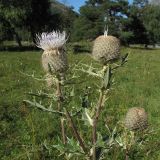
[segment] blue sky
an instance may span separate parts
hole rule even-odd
[[[80,6],[84,5],[86,0],[58,0],[58,1],[63,3],[69,6],[73,6],[75,11],[78,11],[80,7]],[[131,3],[133,0],[127,0]]]

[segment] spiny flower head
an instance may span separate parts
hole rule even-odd
[[[66,43],[67,39],[66,38],[66,34],[64,30],[63,32],[57,31],[53,31],[49,33],[45,32],[41,34],[37,34],[36,37],[36,46],[43,49],[44,50],[50,50],[58,48],[60,48]]]
[[[145,108],[137,107],[133,107],[129,109],[126,115],[125,120],[125,126],[129,129],[134,131],[135,130],[145,130],[143,129],[147,128],[148,124],[148,119],[147,114],[144,109]]]
[[[111,62],[119,58],[120,56],[120,43],[119,39],[118,39],[115,37],[106,35],[106,32],[105,34],[100,36],[95,39],[92,53],[94,59],[98,61],[103,64],[105,64],[109,62]]]

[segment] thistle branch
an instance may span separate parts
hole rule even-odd
[[[19,71],[20,73],[24,75],[32,78],[38,81],[46,81],[46,79],[44,78],[39,78],[35,77],[34,73],[32,74],[28,74],[21,71]]]
[[[86,155],[88,155],[87,149],[83,141],[83,140],[79,134],[76,127],[70,114],[67,110],[66,108],[66,116],[68,120],[73,131],[73,133],[76,139],[78,140],[79,144]]]
[[[105,95],[103,90],[101,90],[98,103],[96,112],[94,118],[93,122],[92,135],[93,150],[93,160],[96,160],[96,149],[97,135],[97,125],[100,115],[101,112],[103,108],[104,104],[103,101],[104,103]]]

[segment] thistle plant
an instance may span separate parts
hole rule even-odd
[[[66,33],[64,32],[58,32],[54,31],[50,33],[42,33],[41,35],[37,35],[36,40],[36,46],[44,50],[43,54],[42,55],[42,65],[44,70],[47,74],[48,78],[46,79],[47,81],[48,86],[52,86],[52,83],[56,82],[55,83],[57,87],[56,91],[57,103],[57,107],[58,111],[61,111],[62,110],[62,106],[63,98],[61,86],[62,82],[62,79],[64,79],[65,74],[68,68],[68,64],[67,57],[66,53],[64,49],[64,46],[67,40],[66,37]],[[61,126],[61,131],[64,145],[66,143],[66,139],[64,125],[64,121],[63,117],[60,118]]]
[[[92,54],[94,59],[100,62],[103,66],[103,68],[101,72],[102,85],[100,89],[100,93],[98,102],[97,104],[95,113],[93,119],[92,139],[93,145],[93,156],[92,154],[93,160],[96,160],[97,155],[96,154],[97,133],[97,126],[100,115],[104,106],[105,100],[106,102],[106,97],[109,91],[110,91],[111,83],[111,77],[113,73],[112,72],[112,68],[111,64],[115,61],[119,59],[120,59],[120,42],[117,38],[112,36],[109,36],[106,34],[103,35],[98,37],[94,42]]]
[[[110,134],[107,138],[104,138],[102,134],[99,130],[99,122],[106,117],[101,117],[106,103],[109,97],[113,83],[113,76],[116,70],[124,65],[127,61],[128,54],[122,56],[120,53],[120,43],[119,39],[113,36],[108,36],[106,32],[102,35],[95,39],[93,46],[92,55],[93,59],[99,62],[101,68],[96,68],[91,65],[83,64],[78,64],[74,67],[73,71],[78,71],[84,72],[89,76],[98,78],[97,90],[99,95],[98,100],[92,102],[88,109],[88,95],[90,87],[86,87],[85,97],[81,99],[83,100],[82,107],[80,106],[78,111],[73,109],[67,105],[71,104],[72,99],[78,95],[74,94],[73,86],[75,79],[75,75],[73,75],[74,78],[67,76],[67,70],[71,69],[68,64],[66,51],[65,50],[65,44],[67,40],[65,32],[58,32],[54,31],[50,33],[44,33],[37,35],[36,43],[38,47],[44,50],[42,57],[42,66],[46,74],[45,79],[50,90],[56,91],[52,94],[45,94],[45,96],[49,97],[56,102],[58,108],[45,107],[41,104],[36,102],[27,101],[29,100],[24,101],[35,107],[44,111],[56,114],[60,117],[60,121],[61,131],[58,137],[61,136],[61,138],[57,138],[58,144],[54,144],[52,147],[56,148],[66,159],[74,159],[74,157],[78,157],[78,159],[97,160],[105,158],[105,153],[107,153],[117,144],[127,150],[126,155],[128,155],[128,146],[132,146],[134,139],[132,135],[128,142],[126,139],[126,131],[121,135],[116,136],[117,132],[116,127],[112,130],[109,129],[108,124],[105,125]],[[134,108],[129,110],[126,116],[125,123],[127,131],[127,129],[135,131],[135,130],[145,128],[147,123],[147,118],[146,114],[144,110],[140,108]],[[88,131],[87,135],[90,137],[84,137],[83,125],[87,125]],[[78,126],[76,122],[80,120],[84,124],[79,125]],[[93,94],[97,94],[95,89]],[[70,92],[66,93],[68,89]],[[69,123],[64,123],[67,121]],[[69,133],[69,128],[71,130]]]

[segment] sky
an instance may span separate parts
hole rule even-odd
[[[74,10],[78,12],[79,8],[83,5],[84,5],[86,0],[57,0],[60,2],[64,3],[66,5],[75,7],[74,8]],[[127,0],[131,3],[133,0]]]

